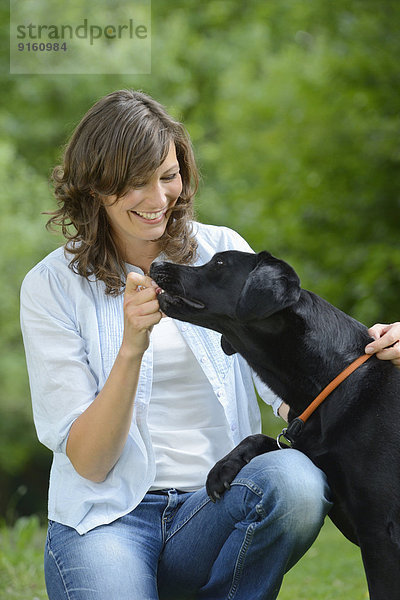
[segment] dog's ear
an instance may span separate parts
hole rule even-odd
[[[224,353],[229,356],[234,354],[237,352],[231,344],[224,335],[222,335],[221,340],[221,346]]]
[[[245,321],[254,319],[265,318],[283,309],[296,303],[300,296],[300,281],[294,270],[285,262],[272,256],[267,252],[260,252],[258,255],[258,263],[249,275],[240,295],[236,308],[236,315],[239,320]]]

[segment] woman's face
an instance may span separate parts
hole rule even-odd
[[[176,155],[175,143],[171,142],[168,153],[164,161],[156,170],[145,184],[137,188],[130,190],[116,202],[116,195],[105,197],[105,207],[115,240],[120,249],[125,255],[130,253],[130,248],[137,249],[141,243],[159,239],[164,233],[170,214],[170,208],[174,206],[182,191],[182,183],[179,171],[179,165]]]

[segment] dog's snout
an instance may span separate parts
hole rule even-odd
[[[161,265],[155,263],[151,265],[150,272],[150,276],[159,286],[163,282],[167,281],[171,278]]]
[[[159,264],[155,263],[150,267],[150,277],[155,281],[158,286],[164,290],[173,291],[171,290],[177,291],[181,290],[182,286],[179,279],[170,269],[171,265],[168,263],[163,263]]]

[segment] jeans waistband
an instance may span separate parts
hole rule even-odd
[[[173,488],[168,488],[170,489],[151,490],[148,490],[147,494],[165,495],[169,495],[167,494],[171,491],[179,493],[187,493],[185,491]]]

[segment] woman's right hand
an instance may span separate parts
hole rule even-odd
[[[156,290],[158,286],[150,277],[133,272],[130,272],[127,277],[126,286],[124,294],[124,332],[121,351],[133,358],[138,358],[142,356],[149,344],[149,337],[152,327],[161,320],[162,314],[159,309],[159,304],[157,298]]]

